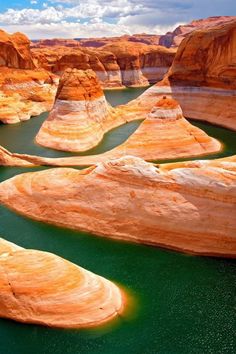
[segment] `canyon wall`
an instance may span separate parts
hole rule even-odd
[[[205,29],[218,25],[224,24],[228,22],[234,21],[236,18],[236,16],[212,16],[214,17],[203,18],[205,19],[194,20],[188,24],[180,25],[173,31],[172,32],[168,32],[164,35],[160,36],[159,40],[159,44],[169,48],[170,47],[178,47],[184,38],[186,38],[189,34],[195,30],[201,29]]]
[[[27,37],[20,33],[17,33],[10,35],[3,31],[0,31],[0,122],[7,123],[17,123],[21,121],[29,119],[31,116],[38,115],[52,108],[58,82],[58,78],[54,75],[42,69],[38,69],[34,61],[30,51],[30,42]]]
[[[36,45],[32,48],[34,59],[37,65],[60,76],[66,68],[74,68],[82,70],[91,69],[95,71],[100,80],[101,84],[104,88],[121,88],[125,86],[147,86],[151,83],[161,80],[173,61],[176,49],[169,49],[155,45],[148,45],[143,43],[118,40],[120,41],[108,43],[98,48],[89,48],[81,46],[76,46],[72,48],[67,46],[53,46],[42,47],[42,44]]]
[[[179,47],[172,65],[168,72],[162,81],[153,86],[137,99],[131,102],[127,105],[126,110],[133,113],[135,117],[140,116],[149,111],[156,101],[157,97],[164,95],[172,97],[178,100],[183,110],[184,117],[204,120],[214,124],[218,124],[236,130],[236,83],[235,79],[236,75],[236,20],[231,22],[218,26],[192,32],[188,37],[184,39]]]

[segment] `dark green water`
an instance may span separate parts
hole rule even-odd
[[[103,328],[88,330],[58,330],[37,326],[21,324],[6,320],[0,320],[0,354],[146,354],[236,354],[235,331],[235,287],[236,279],[235,262],[231,260],[189,256],[156,248],[122,242],[118,242],[35,222],[20,216],[0,206],[0,235],[6,239],[24,247],[50,251],[122,285],[134,300],[132,312],[125,313],[115,322]],[[67,154],[38,147],[32,141],[46,114],[25,123],[13,126],[0,126],[0,143],[13,151],[40,154],[47,156],[66,156]],[[92,153],[100,153],[113,147],[125,140],[139,126],[137,121],[114,130],[106,135],[105,139]],[[208,133],[222,140],[225,145],[225,151],[220,156],[236,153],[236,133],[204,123],[194,122]],[[109,92],[110,97],[119,104],[134,98],[136,90],[129,90]],[[0,167],[0,180],[4,180],[12,176],[30,170],[22,168],[6,168]],[[33,168],[34,171],[43,168]]]

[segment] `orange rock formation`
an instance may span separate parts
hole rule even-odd
[[[48,111],[52,108],[59,79],[52,74],[43,70],[31,70],[13,69],[2,67],[0,70],[0,121],[10,124],[30,119],[31,116],[37,116],[43,112]]]
[[[232,129],[236,129],[236,86],[235,82],[236,74],[236,20],[223,25],[193,32],[182,42],[178,50],[173,63],[163,81],[147,90],[144,94],[134,101],[129,103],[126,109],[135,117],[149,111],[155,102],[158,96],[165,94],[173,97],[178,100],[186,117],[204,120],[212,123],[221,125]]]
[[[121,312],[123,307],[123,299],[120,290],[114,284],[109,281],[51,253],[34,250],[28,250],[6,241],[0,238],[0,317],[26,323],[32,323],[54,327],[73,328],[96,326],[113,318]]]
[[[11,36],[3,31],[0,31],[0,120],[4,123],[16,123],[20,121],[29,119],[32,115],[38,115],[52,108],[58,82],[58,80],[54,75],[36,67],[30,52],[30,43],[27,37],[20,33],[16,33]]]
[[[0,67],[2,66],[12,68],[30,69],[34,69],[35,67],[30,51],[30,42],[28,38],[24,34],[20,33],[15,33],[11,35],[7,33],[0,29]]]
[[[207,161],[198,161],[164,165],[157,167],[138,158],[126,156],[120,159],[100,163],[88,169],[80,171],[75,169],[59,168],[19,175],[0,183],[0,201],[7,206],[19,213],[34,219],[79,230],[87,231],[98,235],[154,245],[202,255],[236,257],[236,158]]]
[[[141,43],[137,43],[119,39],[120,40],[107,42],[101,48],[88,48],[77,45],[73,48],[66,46],[47,46],[43,47],[41,43],[32,48],[33,55],[38,65],[59,75],[68,68],[74,68],[82,70],[91,69],[95,71],[100,80],[102,86],[108,88],[117,88],[125,86],[146,86],[157,81],[162,79],[172,62],[176,51],[175,49],[168,49],[160,46]]]
[[[112,128],[125,122],[121,117],[115,117],[113,108],[108,104],[106,100],[95,73],[91,70],[84,71],[75,69],[67,69],[60,81],[56,98],[55,104],[47,119],[43,124],[39,132],[36,137],[36,140],[39,144],[57,149],[72,151],[85,151],[97,145],[103,137],[104,133]]]
[[[132,155],[137,156],[149,161],[203,155],[221,150],[221,144],[216,140],[208,136],[205,132],[194,126],[184,119],[181,108],[175,100],[164,97],[156,103],[151,111],[133,134],[122,144],[109,151],[99,155],[77,156],[62,158],[48,158],[19,154],[13,154],[5,149],[0,147],[0,164],[11,166],[36,164],[37,165],[70,166],[85,166],[94,164],[99,161],[104,161],[111,158],[116,158],[128,155]],[[93,139],[90,143],[90,136],[96,135],[96,131],[100,132],[99,125],[94,125],[89,116],[87,119],[87,112],[81,114],[86,122],[86,130],[74,120],[71,128],[71,111],[68,112],[69,130],[66,123],[67,115],[64,109],[64,102],[62,106],[59,105],[60,115],[55,108],[55,112],[56,119],[54,123],[50,118],[43,125],[38,136],[42,144],[53,146],[53,147],[67,149],[69,143],[71,149],[81,148],[84,140],[88,144],[93,144]],[[76,93],[73,86],[69,88],[67,78],[61,84],[62,88],[59,94],[62,97],[68,97],[70,94],[69,90],[72,90],[72,94],[79,96],[79,94],[85,95],[83,91]],[[70,82],[74,85],[73,71]],[[61,114],[64,118],[63,125],[60,119]],[[73,140],[75,134],[79,138]],[[96,87],[95,82],[92,87]],[[95,92],[100,92],[97,88]],[[66,80],[66,86],[64,86]]]
[[[236,18],[235,16],[212,16],[214,17],[203,18],[205,19],[194,20],[188,24],[178,26],[173,32],[168,32],[164,35],[160,36],[159,40],[159,44],[164,46],[167,47],[178,47],[182,41],[187,36],[192,32],[199,29],[205,29],[210,28],[214,26],[224,24],[231,21],[234,21]]]

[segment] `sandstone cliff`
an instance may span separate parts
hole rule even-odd
[[[15,123],[28,119],[32,116],[41,114],[41,113],[51,109],[54,99],[58,82],[56,76],[41,69],[37,69],[32,57],[30,50],[30,42],[27,37],[20,33],[17,33],[10,35],[3,31],[0,31],[0,122],[7,123]]]
[[[178,47],[182,41],[187,36],[192,32],[199,29],[205,29],[218,25],[224,24],[228,22],[236,20],[236,16],[214,16],[212,17],[205,18],[203,19],[195,20],[187,24],[178,26],[173,32],[168,32],[164,35],[160,36],[159,40],[159,44],[164,46],[167,47]]]
[[[159,246],[201,255],[236,257],[236,158],[232,158],[212,161],[201,161],[155,166],[138,158],[126,156],[120,159],[99,163],[89,169],[80,171],[75,169],[61,168],[29,173],[16,176],[0,184],[0,201],[17,212],[34,219],[69,228],[91,232],[98,235]]]
[[[52,108],[58,84],[58,79],[54,75],[43,70],[33,70],[11,69],[3,66],[0,70],[0,121],[7,124],[16,123],[29,119],[33,116],[37,116],[43,112],[48,111]]]
[[[0,67],[3,66],[11,68],[24,69],[34,69],[35,67],[30,51],[30,42],[28,38],[24,34],[20,33],[15,33],[11,35],[7,33],[0,29]]]
[[[218,124],[232,129],[236,129],[236,86],[235,82],[236,74],[236,21],[232,21],[226,24],[206,29],[193,32],[182,42],[178,50],[172,65],[164,79],[159,83],[149,89],[135,101],[129,103],[126,108],[136,116],[149,111],[155,102],[158,96],[166,94],[178,100],[186,117],[204,120],[214,124]]]
[[[0,238],[0,317],[10,319],[21,322],[37,324],[54,327],[73,328],[96,326],[113,318],[121,312],[123,307],[123,298],[119,288],[109,281],[51,253],[34,250],[28,250],[6,241]]]
[[[80,47],[76,46],[72,48],[67,46],[50,46],[42,47],[42,44],[31,49],[36,63],[44,69],[49,70],[56,74],[60,75],[68,68],[74,68],[82,70],[91,69],[95,71],[100,80],[102,86],[106,88],[117,88],[125,86],[146,86],[161,80],[173,61],[176,49],[169,49],[155,45],[148,45],[143,43],[118,40],[110,43],[106,43],[100,48],[94,48]]]

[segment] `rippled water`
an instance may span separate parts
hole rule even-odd
[[[114,281],[124,287],[132,299],[130,311],[126,312],[115,321],[106,326],[91,330],[60,330],[31,325],[25,325],[6,320],[0,320],[0,354],[144,354],[209,354],[232,354],[236,352],[236,346],[234,338],[235,290],[236,274],[235,261],[185,255],[157,248],[116,241],[55,227],[27,219],[0,206],[0,235],[5,238],[24,247],[50,251],[105,277]],[[0,143],[13,151],[56,157],[71,155],[64,153],[42,148],[34,144],[33,139],[46,115],[44,114],[27,122],[12,126],[0,126]],[[140,122],[132,122],[105,135],[104,141],[89,153],[98,153],[108,150],[125,140],[137,127]],[[236,154],[236,133],[204,123],[192,122],[225,143],[225,150],[216,156]],[[106,92],[109,100],[114,104],[124,103],[140,93],[140,88]],[[22,168],[8,168],[0,167],[0,180],[4,180],[18,173],[30,170]],[[43,167],[30,169],[35,171]]]

